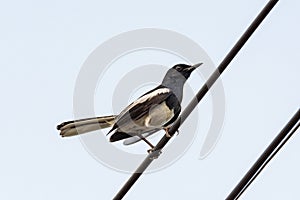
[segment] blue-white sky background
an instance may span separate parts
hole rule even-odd
[[[224,1],[153,1],[149,2],[133,1],[19,1],[0,2],[0,84],[1,94],[0,186],[0,199],[10,200],[25,199],[37,200],[42,199],[57,199],[88,200],[111,199],[130,175],[112,170],[100,164],[88,154],[78,138],[61,139],[54,127],[61,121],[73,118],[73,92],[76,79],[82,64],[91,52],[100,44],[113,36],[129,30],[149,27],[173,30],[187,36],[200,44],[206,51],[217,66],[267,1],[228,0]],[[281,0],[237,56],[222,77],[226,98],[226,117],[221,137],[214,151],[204,160],[198,159],[205,132],[201,132],[191,147],[182,158],[171,166],[161,171],[143,176],[130,191],[125,199],[224,199],[283,126],[299,107],[300,99],[299,87],[300,17],[300,1]],[[299,145],[300,137],[298,131],[243,195],[241,199],[300,199],[299,183],[300,175]],[[210,98],[205,98],[198,112],[210,111],[204,106],[209,104]],[[112,89],[108,84],[108,91]]]

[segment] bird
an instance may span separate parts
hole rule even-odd
[[[57,126],[57,130],[59,130],[62,137],[67,137],[90,132],[98,129],[102,129],[112,127],[108,132],[110,142],[114,142],[126,139],[123,144],[128,145],[142,140],[146,142],[153,150],[154,146],[145,138],[161,130],[164,130],[167,137],[171,137],[168,131],[171,126],[176,120],[178,118],[181,111],[181,104],[183,96],[183,88],[186,81],[194,70],[204,63],[199,63],[194,65],[182,64],[177,64],[168,70],[163,79],[160,85],[142,95],[126,107],[117,115],[113,115],[89,118],[63,122]]]

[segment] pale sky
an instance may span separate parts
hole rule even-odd
[[[217,66],[246,28],[266,3],[266,1],[242,1],[238,0],[218,1],[153,1],[149,2],[133,1],[48,1],[23,1],[18,0],[2,2],[0,8],[0,55],[0,73],[2,137],[0,141],[0,157],[2,158],[0,168],[0,199],[12,200],[23,199],[37,200],[41,199],[58,200],[66,199],[79,200],[86,199],[90,200],[111,199],[130,175],[119,172],[102,165],[91,156],[76,137],[65,139],[60,138],[55,128],[58,123],[73,118],[73,94],[77,76],[84,62],[93,50],[110,38],[124,32],[142,28],[155,28],[172,30],[182,34],[197,42],[207,53]],[[225,198],[299,107],[300,97],[299,86],[300,18],[300,1],[280,1],[237,56],[222,77],[225,95],[226,112],[221,137],[212,153],[203,160],[199,160],[199,154],[206,132],[200,128],[196,139],[182,157],[170,166],[160,171],[142,176],[124,199],[209,199],[216,200]],[[245,200],[260,199],[271,199],[275,200],[300,198],[299,183],[300,175],[299,146],[299,130],[240,198]],[[210,98],[205,98],[198,108],[200,119],[211,115]],[[180,60],[168,57],[157,56],[154,63],[171,64]],[[190,83],[194,89],[200,88],[195,77],[191,78]],[[139,63],[150,64],[150,60],[140,55]],[[136,62],[133,55],[123,64]],[[209,120],[203,120],[203,127],[208,127]],[[96,94],[96,98],[104,98],[105,94]],[[108,84],[107,92],[111,91],[113,86]],[[94,105],[98,109],[102,105]]]

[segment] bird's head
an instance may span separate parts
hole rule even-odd
[[[163,86],[170,88],[175,94],[180,102],[181,102],[182,98],[182,92],[184,84],[194,70],[204,63],[197,63],[199,64],[192,65],[182,64],[178,64],[174,66],[170,69],[167,72],[161,84]]]
[[[174,66],[170,69],[167,72],[161,84],[167,87],[175,87],[182,86],[189,77],[194,70],[198,67],[204,63],[197,63],[199,64],[192,65],[182,64],[178,64]]]
[[[186,79],[188,79],[191,73],[197,68],[204,63],[197,63],[199,64],[192,65],[182,64],[178,64],[172,67],[168,72],[168,73],[174,77],[181,76],[182,76]]]

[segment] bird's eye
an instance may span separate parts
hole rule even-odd
[[[178,65],[175,69],[178,71],[181,71],[183,69],[179,66]]]

